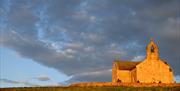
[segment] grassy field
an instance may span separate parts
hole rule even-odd
[[[127,87],[120,86],[116,87],[33,87],[17,88],[0,88],[0,91],[180,91],[180,87],[179,86],[171,87]]]

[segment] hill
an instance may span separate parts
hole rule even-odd
[[[80,86],[70,85],[72,86],[64,87],[59,87],[61,86],[55,87],[26,87],[10,88],[0,88],[0,91],[180,91],[180,87],[179,85],[163,86],[162,85],[156,86],[139,86],[141,85],[137,86]]]

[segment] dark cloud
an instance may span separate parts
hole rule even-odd
[[[38,85],[31,83],[23,81],[17,81],[6,79],[1,78],[0,81],[0,82],[12,84],[22,84],[28,86],[41,86],[39,85]]]
[[[158,45],[161,58],[166,60],[172,67],[175,75],[180,75],[179,67],[180,53],[180,41],[179,43],[180,35],[180,16],[179,7],[180,2],[177,0],[153,0],[149,1],[139,0],[135,1],[125,0],[87,0],[56,0],[44,2],[42,1],[35,1],[29,2],[24,0],[4,2],[4,0],[0,10],[0,14],[4,14],[0,19],[0,25],[1,37],[0,43],[5,46],[16,51],[23,57],[26,57],[32,59],[37,62],[49,67],[54,68],[72,77],[69,82],[78,81],[111,81],[111,73],[110,71],[112,62],[116,56],[120,56],[120,59],[137,61],[137,59],[142,59],[145,55],[145,48],[149,41],[150,37],[154,37],[155,41]]]
[[[110,77],[111,79],[111,69],[104,69],[106,70],[102,70],[90,72],[86,72],[79,74],[77,74],[73,75],[73,77],[69,80],[65,82],[67,83],[79,82],[83,81],[81,82],[93,81],[100,82],[111,81]]]
[[[38,76],[37,79],[40,81],[49,81],[51,79],[47,76],[43,75],[42,76]]]

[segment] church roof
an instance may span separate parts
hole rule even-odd
[[[123,61],[117,60],[113,62],[115,63],[113,64],[116,64],[119,70],[131,70],[135,68],[136,66],[137,65],[143,61],[136,62],[128,61]]]

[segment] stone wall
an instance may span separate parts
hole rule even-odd
[[[138,69],[134,68],[136,69],[131,70],[131,82],[134,82],[132,83],[137,82],[137,74],[136,70]]]
[[[117,81],[122,82],[129,82],[127,83],[132,82],[136,82],[136,68],[132,70],[119,70],[118,67],[115,67],[118,65],[114,64],[112,66],[112,82],[119,82]]]
[[[162,61],[160,60],[151,60],[153,59],[149,60],[147,59],[138,65],[137,66],[137,81],[144,83],[173,83],[173,74],[171,69],[170,71],[170,67]]]
[[[116,82],[117,80],[117,68],[115,64],[113,62],[112,67],[112,82]]]
[[[117,70],[117,81],[119,79],[120,82],[131,82],[131,75],[129,70]]]

